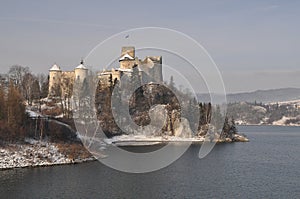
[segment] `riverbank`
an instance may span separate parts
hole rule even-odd
[[[47,166],[67,164],[73,164],[85,162],[94,160],[94,158],[86,151],[84,147],[79,144],[64,144],[44,142],[33,141],[22,144],[7,144],[3,146],[0,146],[0,170],[18,168],[30,167]]]
[[[95,158],[86,150],[84,146],[79,143],[54,143],[42,141],[38,141],[31,139],[27,139],[23,144],[6,144],[0,147],[0,170],[19,168],[31,167],[50,166],[68,164],[73,164],[86,162],[95,160]],[[172,143],[184,143],[189,142],[201,144],[205,141],[204,137],[187,138],[173,137],[175,136],[160,137],[156,136],[152,137],[141,135],[124,135],[120,136],[116,136],[112,138],[104,140],[107,145],[124,146],[145,146]],[[215,142],[219,143],[242,142],[248,142],[249,140],[244,136],[236,134],[233,139],[226,138],[215,140]]]
[[[300,127],[300,124],[291,124],[293,125],[289,124],[282,125],[276,124],[277,125],[273,124],[237,124],[237,126],[262,126],[262,127],[266,126],[273,127],[271,126],[278,127]]]
[[[122,146],[141,146],[156,145],[160,144],[177,143],[188,143],[201,144],[206,140],[204,136],[195,137],[191,137],[185,138],[186,137],[166,136],[157,136],[135,135],[122,135],[120,136],[115,136],[111,138],[105,139],[104,140],[105,143],[109,145]],[[214,140],[214,139],[210,140],[213,142],[220,143],[243,142],[249,142],[249,140],[246,136],[238,134],[234,134],[232,138],[218,138]],[[216,137],[218,137],[217,134]]]

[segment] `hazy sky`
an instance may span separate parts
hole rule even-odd
[[[156,0],[140,1],[34,1],[30,0],[24,1],[1,1],[0,12],[0,27],[1,32],[0,43],[0,73],[5,73],[11,65],[18,64],[30,67],[34,73],[47,73],[54,61],[66,70],[71,70],[78,64],[81,58],[86,56],[97,44],[113,34],[132,28],[147,26],[156,26],[174,29],[187,34],[203,45],[210,54],[222,72],[227,92],[250,91],[260,89],[287,87],[300,87],[300,1],[263,1],[259,0],[247,1],[168,1]]]

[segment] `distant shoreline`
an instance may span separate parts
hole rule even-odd
[[[286,127],[300,127],[300,125],[281,125],[267,124],[235,124],[238,126],[271,126]]]

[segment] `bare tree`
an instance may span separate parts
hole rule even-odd
[[[43,74],[38,74],[38,78],[40,86],[41,94],[41,98],[46,98],[48,96],[49,92],[49,76],[47,76]]]
[[[72,79],[70,78],[63,78],[62,85],[62,102],[64,103],[62,112],[64,113],[62,114],[68,118],[70,118],[71,114],[71,98],[73,94],[73,85],[74,83]]]
[[[24,67],[20,65],[14,65],[12,66],[11,66],[8,73],[9,77],[19,89],[23,89],[21,87],[24,77],[27,73],[30,73],[29,67]]]
[[[27,72],[26,75],[25,73],[22,79],[21,89],[23,96],[29,105],[31,105],[32,101],[32,90],[33,84],[35,80],[35,78],[31,73]]]

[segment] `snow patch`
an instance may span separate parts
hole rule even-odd
[[[26,110],[27,114],[28,112],[29,117],[36,118],[37,117],[41,117],[42,115],[38,113],[31,110]]]
[[[267,111],[267,109],[261,106],[253,106],[253,108],[252,106],[253,110],[255,110],[259,112],[266,113]]]

